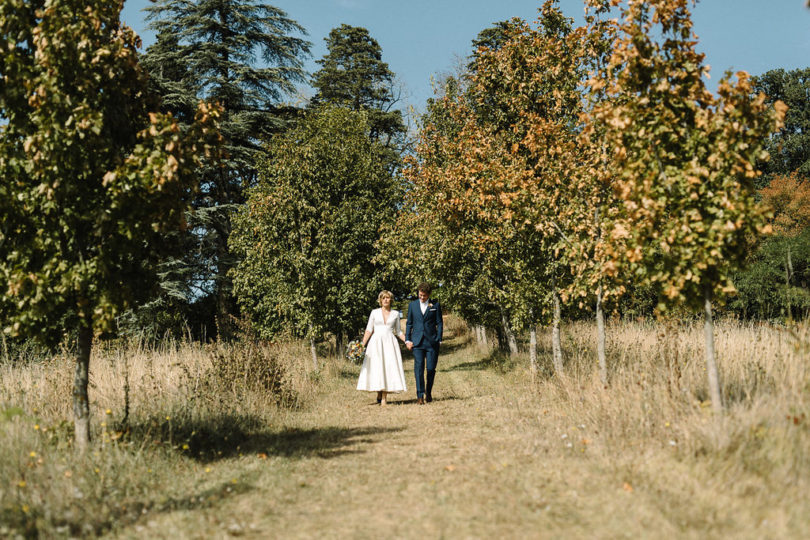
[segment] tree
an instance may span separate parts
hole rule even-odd
[[[363,111],[367,114],[371,137],[385,146],[395,148],[401,148],[405,131],[401,111],[393,109],[398,100],[394,88],[394,76],[386,62],[382,61],[382,48],[365,28],[343,24],[339,27],[332,29],[326,39],[328,51],[324,57],[316,62],[322,67],[313,75],[312,85],[317,91],[312,100],[312,105],[328,104],[346,107],[354,111]]]
[[[757,95],[761,93],[767,96],[766,103],[773,106],[778,100],[788,106],[785,115],[784,125],[777,133],[766,140],[765,147],[769,154],[770,159],[760,164],[764,173],[758,181],[759,186],[766,186],[775,175],[789,175],[795,172],[805,177],[810,176],[810,103],[807,98],[810,91],[810,68],[787,71],[781,69],[773,70],[754,78],[752,82],[753,93]]]
[[[778,176],[766,187],[760,190],[763,200],[771,209],[773,213],[773,228],[775,233],[783,236],[794,237],[810,227],[810,181],[794,173],[789,176]]]
[[[593,299],[597,331],[596,352],[600,379],[603,385],[608,384],[605,319],[605,303],[624,294],[628,283],[627,278],[615,272],[615,265],[606,248],[606,238],[622,211],[622,206],[616,195],[614,172],[607,165],[610,160],[603,130],[593,118],[593,111],[604,106],[608,99],[604,86],[597,81],[604,80],[617,30],[617,24],[614,20],[602,18],[608,11],[605,6],[597,4],[586,7],[586,28],[580,43],[580,61],[590,77],[585,83],[585,103],[576,128],[577,136],[574,158],[577,164],[573,171],[571,185],[566,195],[572,203],[568,221],[567,260],[574,279],[565,294],[576,297]],[[613,238],[614,249],[617,240]]]
[[[155,78],[166,90],[164,102],[182,110],[191,94],[220,103],[224,111],[221,124],[227,155],[224,165],[200,170],[198,195],[194,201],[194,213],[189,222],[197,244],[196,249],[189,250],[197,259],[186,263],[196,267],[194,273],[201,289],[195,296],[212,295],[216,298],[216,320],[218,330],[227,338],[230,316],[235,308],[229,271],[236,262],[227,247],[232,214],[245,200],[244,190],[255,183],[262,142],[287,125],[288,109],[279,102],[295,90],[295,83],[304,82],[303,57],[309,53],[310,43],[290,33],[305,33],[304,29],[278,8],[252,0],[152,0],[153,5],[148,8],[151,29],[157,32],[160,41],[146,53],[146,63]]]
[[[416,155],[406,159],[405,176],[408,181],[406,200],[395,226],[386,236],[387,246],[400,246],[401,266],[411,269],[411,281],[428,279],[441,284],[439,292],[444,301],[474,325],[487,324],[497,328],[500,347],[517,353],[517,344],[512,328],[514,322],[526,322],[520,309],[529,297],[516,291],[522,284],[535,282],[522,273],[520,262],[526,253],[516,254],[524,245],[523,236],[478,211],[477,188],[483,177],[510,175],[510,156],[500,152],[502,145],[493,145],[490,140],[492,134],[483,127],[479,129],[478,119],[465,88],[450,77],[444,90],[444,96],[429,102],[428,112],[423,118]]]
[[[401,186],[386,170],[385,148],[369,138],[370,128],[365,114],[334,106],[326,106],[311,113],[294,128],[273,138],[260,167],[258,184],[249,190],[247,203],[237,215],[231,245],[241,261],[233,272],[236,296],[261,335],[269,339],[287,330],[294,335],[310,339],[316,369],[315,341],[325,332],[340,335],[356,331],[368,315],[357,307],[372,305],[384,285],[382,267],[394,264],[382,256],[374,263],[375,246],[382,224],[394,218],[397,207],[401,202]]]
[[[808,249],[807,240],[807,233],[810,229],[810,181],[795,174],[788,176],[776,176],[769,185],[760,191],[764,201],[773,211],[772,224],[775,236],[766,240],[764,248],[771,252],[780,246],[783,254],[784,286],[781,297],[788,317],[792,317],[792,305],[797,304],[807,304],[809,297],[806,284],[808,275],[806,262]]]
[[[614,272],[632,275],[637,281],[652,285],[661,294],[660,309],[680,304],[704,311],[705,321],[706,362],[709,390],[714,410],[722,410],[720,383],[714,352],[712,300],[734,290],[731,273],[743,263],[751,243],[765,228],[765,211],[756,201],[753,181],[758,177],[756,162],[767,158],[763,142],[782,122],[785,106],[780,102],[768,107],[765,95],[753,96],[751,79],[742,71],[733,83],[729,74],[720,81],[716,97],[705,88],[703,55],[696,52],[688,0],[653,0],[646,2],[629,2],[622,10],[621,32],[614,46],[603,84],[610,98],[593,112],[609,144],[610,166],[623,207],[622,215],[615,220],[604,249],[614,258]],[[616,2],[592,1],[602,6]]]
[[[189,66],[184,60],[184,50],[177,35],[164,30],[156,36],[156,42],[148,47],[140,59],[140,64],[150,74],[149,81],[151,93],[160,97],[160,111],[173,114],[182,125],[188,125],[193,121],[195,110],[201,92],[195,75],[189,70]]]
[[[0,9],[0,115],[5,121],[0,128],[0,216],[0,274],[8,285],[1,292],[0,315],[7,326],[2,330],[11,336],[35,335],[49,342],[61,338],[63,328],[73,328],[78,336],[73,394],[76,445],[83,450],[90,440],[88,378],[93,336],[111,329],[115,315],[153,289],[155,264],[160,257],[165,233],[184,227],[183,212],[188,203],[189,182],[210,133],[207,127],[219,115],[218,110],[202,104],[192,127],[184,137],[173,117],[151,112],[146,76],[137,61],[138,36],[119,22],[121,4],[104,1],[52,0],[48,2],[4,2]]]
[[[563,15],[556,1],[547,1],[541,6],[536,28],[514,23],[499,40],[497,49],[487,51],[479,49],[474,86],[479,110],[488,111],[492,125],[500,125],[499,131],[512,135],[505,149],[517,160],[522,160],[524,171],[510,182],[495,177],[487,188],[500,194],[492,200],[503,205],[502,216],[513,227],[532,231],[535,238],[534,251],[540,254],[538,263],[548,267],[545,286],[550,301],[538,309],[541,320],[551,319],[555,371],[562,371],[562,354],[560,342],[561,296],[583,281],[583,275],[570,272],[572,267],[585,268],[580,259],[589,253],[576,241],[594,242],[593,226],[582,230],[578,237],[575,232],[591,222],[597,200],[592,195],[588,176],[579,174],[590,163],[586,148],[576,137],[582,131],[581,120],[585,103],[581,89],[593,49],[587,47],[585,28],[573,28],[572,21]],[[579,288],[583,296],[593,294],[592,289]]]
[[[470,149],[465,159],[473,167],[454,178],[464,186],[482,169],[481,159],[508,160],[504,173],[478,175],[477,185],[466,187],[482,194],[473,204],[482,219],[498,222],[516,232],[512,237],[521,239],[512,264],[525,266],[520,278],[523,287],[515,287],[516,296],[532,300],[526,303],[515,303],[516,315],[532,328],[538,322],[552,320],[555,370],[562,371],[562,356],[559,335],[561,308],[559,293],[571,283],[572,276],[567,270],[572,251],[570,232],[578,186],[574,182],[576,166],[584,159],[576,140],[583,101],[580,89],[584,76],[583,29],[573,29],[571,20],[564,17],[555,1],[546,1],[541,8],[536,29],[516,20],[500,24],[480,42],[493,42],[494,48],[479,47],[471,70],[470,99],[478,119],[479,146],[466,139],[461,143]],[[450,197],[451,204],[461,201],[463,197]]]

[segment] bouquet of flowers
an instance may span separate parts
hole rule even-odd
[[[348,345],[346,354],[346,358],[353,363],[362,363],[365,355],[365,348],[360,340],[352,340]]]

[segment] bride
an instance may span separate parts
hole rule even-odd
[[[362,341],[366,351],[356,390],[377,392],[377,402],[386,406],[388,393],[407,391],[400,348],[396,342],[397,336],[404,344],[405,338],[400,325],[401,315],[399,311],[391,309],[393,294],[389,291],[383,290],[378,297],[379,308],[372,310]]]

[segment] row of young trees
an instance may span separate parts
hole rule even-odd
[[[756,202],[757,162],[767,159],[764,142],[782,123],[786,106],[778,101],[770,107],[764,95],[755,95],[747,73],[722,78],[715,96],[706,87],[704,58],[696,51],[688,0],[653,0],[648,2],[588,1],[586,24],[575,29],[553,0],[544,3],[535,28],[517,19],[500,27],[475,54],[466,78],[448,81],[444,96],[432,102],[423,123],[416,157],[410,161],[406,174],[410,184],[395,243],[407,244],[414,220],[430,226],[412,243],[405,259],[439,283],[466,318],[482,324],[500,317],[508,341],[511,324],[527,330],[551,320],[554,330],[554,369],[561,369],[559,335],[560,303],[592,303],[599,335],[597,353],[601,379],[606,383],[604,304],[636,286],[652,289],[662,311],[678,305],[704,312],[706,324],[706,360],[712,404],[721,409],[720,389],[713,349],[712,302],[735,289],[730,277],[749,252],[752,242],[768,228],[764,207]]]

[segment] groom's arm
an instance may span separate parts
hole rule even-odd
[[[436,304],[437,308],[437,338],[438,342],[442,342],[443,328],[443,319],[441,305],[438,301]]]
[[[405,339],[406,343],[412,341],[411,337],[413,329],[413,323],[412,308],[413,302],[408,304],[408,309],[406,323]]]

